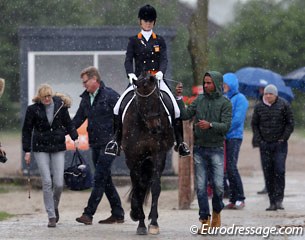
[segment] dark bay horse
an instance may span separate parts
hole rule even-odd
[[[149,216],[150,222],[148,230],[150,234],[159,234],[159,228],[157,220],[158,216],[158,200],[161,190],[161,175],[164,169],[167,153],[172,147],[174,142],[172,125],[170,123],[168,114],[164,107],[160,96],[160,92],[156,78],[148,73],[144,73],[133,83],[136,87],[134,97],[125,114],[123,122],[122,145],[126,158],[126,163],[130,171],[132,186],[130,194],[131,206],[130,218],[135,221],[140,221],[137,230],[137,234],[143,235],[147,234],[147,229],[145,223],[145,214],[143,208],[145,201],[150,191],[152,201]],[[163,93],[164,101],[170,101],[168,95]]]

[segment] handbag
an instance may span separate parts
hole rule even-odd
[[[0,162],[5,163],[7,160],[6,153],[3,149],[2,152],[0,149]]]
[[[88,163],[86,163],[86,162],[81,154],[77,148],[73,156],[70,167],[69,167],[64,170],[64,178],[66,186],[71,190],[75,191],[79,191],[88,189],[92,187],[92,175],[90,167]]]

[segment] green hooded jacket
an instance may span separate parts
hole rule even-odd
[[[226,134],[230,128],[231,124],[232,112],[232,106],[230,100],[225,97],[222,92],[223,81],[223,77],[221,73],[214,71],[208,71],[205,75],[208,73],[211,77],[214,83],[216,91],[210,94],[204,93],[200,95],[186,108],[182,100],[177,100],[177,102],[181,112],[181,116],[182,120],[186,120],[190,119],[194,117],[194,144],[199,146],[206,147],[223,147]],[[213,127],[205,130],[199,128],[196,124],[201,120],[205,120],[212,123]]]

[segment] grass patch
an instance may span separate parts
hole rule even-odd
[[[0,194],[4,193],[8,193],[10,191],[8,189],[1,187],[0,188]]]
[[[20,191],[24,189],[24,185],[22,185],[16,182],[11,182],[13,183],[0,183],[0,194],[3,194],[16,191]]]
[[[15,129],[11,130],[2,130],[1,132],[1,136],[3,142],[4,140],[5,139],[11,140],[20,139],[21,133],[21,129]]]
[[[10,213],[0,211],[0,221],[1,221],[5,220],[14,216],[15,215],[9,214]]]

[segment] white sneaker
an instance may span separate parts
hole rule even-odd
[[[235,209],[242,209],[246,206],[245,205],[244,201],[236,201],[235,204]]]

